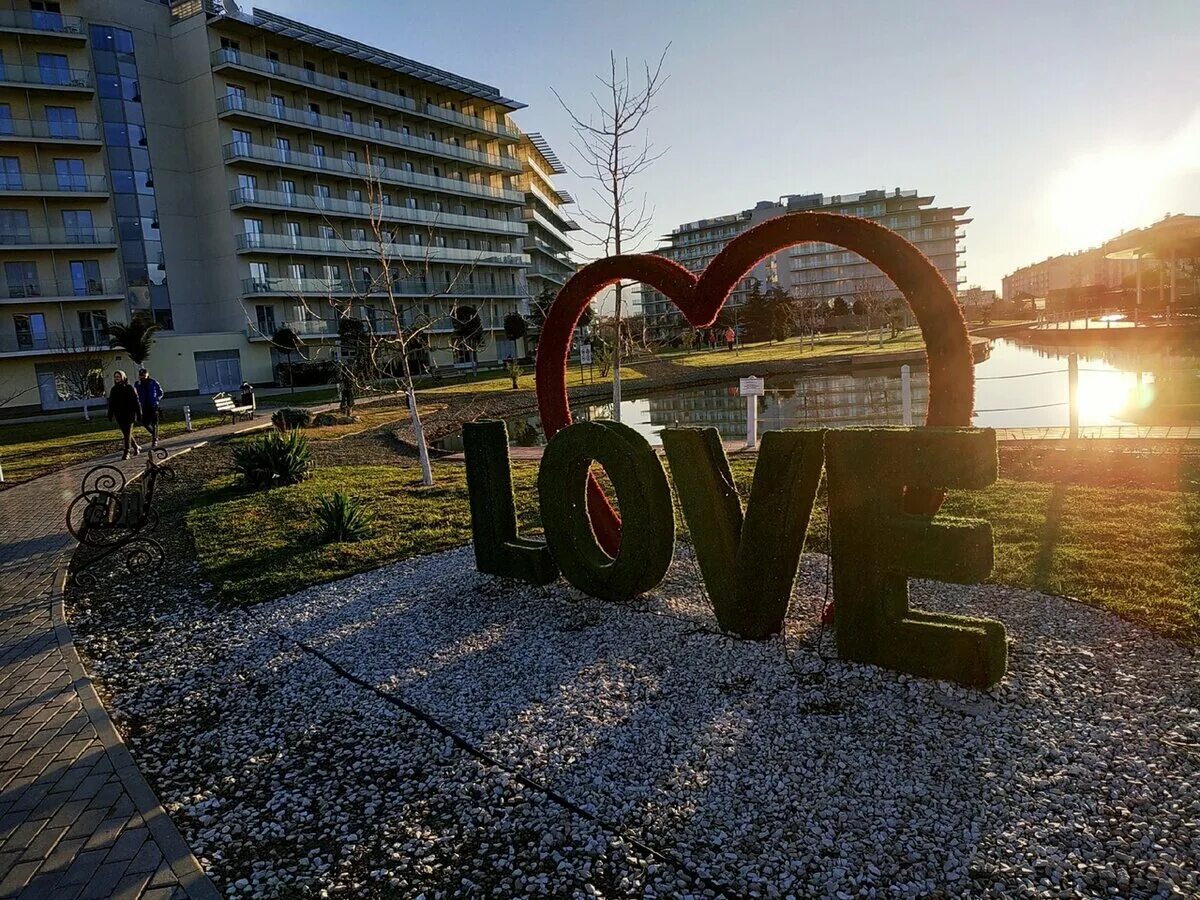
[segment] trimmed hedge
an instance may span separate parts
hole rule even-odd
[[[508,453],[507,429],[504,421],[485,420],[464,424],[463,437],[476,566],[479,572],[544,585],[557,579],[558,569],[545,542],[520,537],[518,533]]]
[[[675,525],[670,489],[661,461],[645,439],[630,427],[612,421],[576,423],[557,432],[544,451],[538,481],[541,516],[550,550],[564,576],[574,587],[601,599],[624,601],[654,588],[664,577],[670,565],[674,549]],[[588,470],[593,460],[606,470],[624,515],[616,554],[610,555],[597,540],[589,510],[588,493],[592,479]]]
[[[935,493],[947,488],[982,489],[997,480],[996,434],[991,429],[921,428],[916,429],[847,429],[828,432],[825,443],[829,498],[835,622],[839,655],[845,659],[977,687],[988,687],[1001,679],[1006,671],[1007,651],[1004,624],[993,620],[939,614],[909,609],[907,578],[927,577],[961,583],[979,582],[990,573],[993,562],[992,526],[983,520],[942,518],[906,513],[905,492]]]
[[[312,413],[306,408],[280,408],[273,413],[271,419],[273,426],[280,431],[286,431],[310,427],[312,420]]]
[[[688,524],[701,572],[721,629],[758,640],[780,632],[786,615],[823,464],[824,431],[771,431],[764,434],[755,469],[750,498],[744,514],[718,430],[713,428],[664,429],[661,436],[685,518]]]

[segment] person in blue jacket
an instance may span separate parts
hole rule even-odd
[[[146,368],[139,368],[136,389],[141,408],[141,420],[151,437],[151,446],[157,446],[159,421],[159,407],[164,393],[159,383],[151,377]]]

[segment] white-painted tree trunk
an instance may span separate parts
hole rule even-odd
[[[415,391],[410,381],[406,389],[406,393],[410,416],[413,426],[414,437],[417,445],[419,460],[422,471],[422,484],[427,487],[433,485],[433,479],[429,455],[421,422],[418,412]]]

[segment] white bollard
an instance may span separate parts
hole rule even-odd
[[[902,417],[903,426],[912,426],[912,401],[911,378],[911,370],[909,364],[901,365]]]
[[[0,464],[0,483],[4,483],[4,478],[2,464]]]
[[[746,449],[754,449],[757,444],[757,395],[746,395],[747,407],[747,428]]]
[[[190,407],[185,405],[183,409],[185,425],[185,431],[190,433],[193,429],[192,425]]]

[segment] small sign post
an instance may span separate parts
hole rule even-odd
[[[590,368],[593,362],[593,355],[592,346],[590,343],[580,342],[580,362],[581,384],[583,381],[583,368],[586,364]]]
[[[183,409],[185,425],[185,431],[190,432],[193,430],[190,406],[185,405]]]
[[[765,385],[763,377],[749,376],[740,379],[739,394],[747,399],[747,428],[746,449],[754,449],[757,444],[757,397],[765,395]]]

